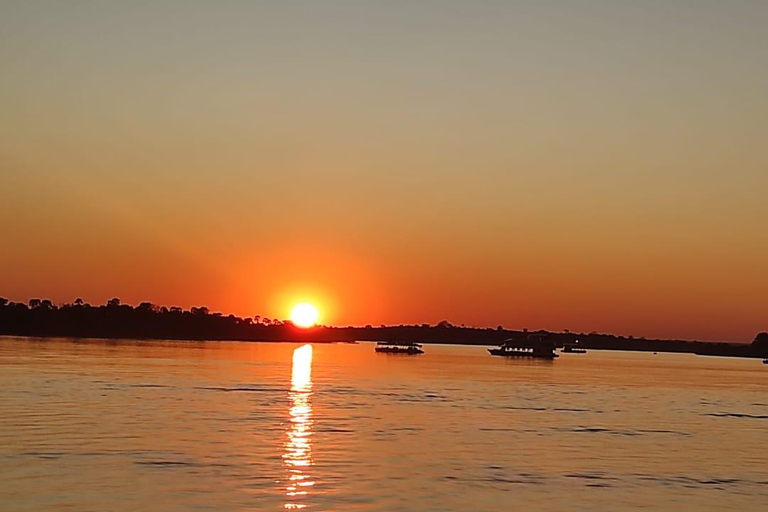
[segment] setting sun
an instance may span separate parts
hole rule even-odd
[[[297,326],[305,328],[311,327],[315,325],[319,318],[319,313],[316,307],[307,303],[302,303],[295,305],[291,312],[291,321]]]

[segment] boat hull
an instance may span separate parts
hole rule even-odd
[[[425,352],[421,349],[415,348],[406,348],[380,347],[376,347],[374,352],[381,353],[393,354],[416,355],[422,354]]]
[[[514,350],[492,349],[488,349],[488,352],[492,355],[496,356],[509,357],[521,357],[525,358],[548,359],[553,359],[559,356],[554,353],[535,353],[531,351]]]

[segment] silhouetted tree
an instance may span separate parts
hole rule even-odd
[[[136,309],[140,311],[146,312],[150,312],[154,311],[154,305],[150,302],[143,302],[139,304]]]
[[[30,299],[28,304],[30,309],[35,309],[39,308],[41,304],[41,300],[37,298],[32,298],[34,299]]]
[[[762,332],[757,334],[752,343],[752,347],[759,350],[764,350],[762,351],[768,350],[768,332]]]
[[[115,307],[119,307],[121,304],[121,302],[119,298],[112,298],[107,302],[106,306],[114,308]]]
[[[0,307],[4,307],[9,303],[8,299],[1,297],[0,298]]]

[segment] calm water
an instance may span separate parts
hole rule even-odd
[[[314,355],[292,353],[300,345],[241,343],[46,341],[0,338],[0,509],[9,511],[262,510],[467,511],[526,510],[764,510],[768,501],[768,367],[755,360],[604,352],[564,356],[553,362],[514,360],[491,357],[480,347],[427,346],[424,357],[375,355],[372,345],[314,345]]]

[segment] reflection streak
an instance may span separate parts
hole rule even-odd
[[[289,411],[289,424],[283,457],[284,463],[288,472],[288,477],[285,492],[287,498],[284,508],[290,510],[303,509],[307,507],[305,501],[309,490],[315,483],[309,473],[309,469],[313,464],[311,449],[312,423],[311,391],[312,387],[311,377],[312,345],[304,345],[294,350],[291,384],[289,395],[290,406]]]

